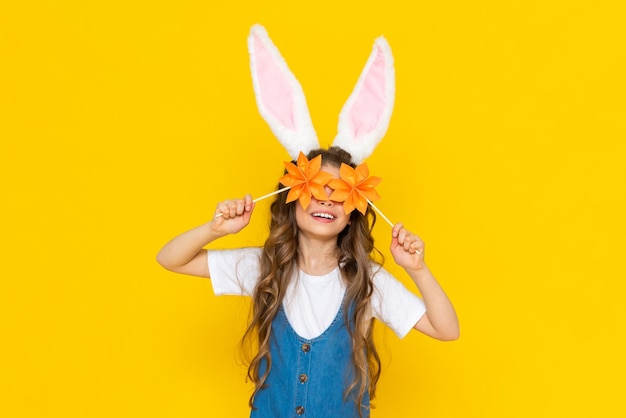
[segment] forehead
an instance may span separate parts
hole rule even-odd
[[[339,167],[329,164],[322,164],[321,167],[321,171],[323,171],[329,173],[334,176],[334,177],[339,178],[340,174],[340,170]]]

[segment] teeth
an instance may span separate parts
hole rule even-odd
[[[334,216],[330,214],[326,213],[313,213],[312,216],[317,217],[329,219],[334,219]]]

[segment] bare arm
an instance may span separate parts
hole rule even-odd
[[[392,238],[391,251],[396,263],[404,268],[415,283],[423,297],[426,308],[426,312],[419,321],[415,324],[414,329],[434,338],[445,341],[456,340],[459,336],[459,322],[454,308],[448,297],[424,262],[424,253],[425,247],[423,242],[420,238],[406,230],[401,224],[396,224],[392,231]]]
[[[157,262],[166,269],[179,273],[203,277],[211,277],[207,261],[207,251],[202,248],[214,240],[226,235],[236,233],[248,225],[254,206],[250,195],[246,195],[243,199],[230,200],[219,203],[216,210],[216,216],[209,222],[192,229],[177,236],[168,242],[157,254]]]

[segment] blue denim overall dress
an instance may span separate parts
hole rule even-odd
[[[359,416],[354,393],[345,394],[346,389],[353,380],[354,375],[351,338],[345,322],[343,303],[331,324],[318,338],[306,339],[299,336],[291,326],[282,307],[277,314],[272,324],[272,333],[270,343],[272,366],[266,382],[267,387],[259,391],[254,398],[254,408],[251,413],[250,418],[350,418]],[[369,395],[367,391],[363,398],[362,417],[369,417]],[[265,372],[267,366],[264,362],[259,369],[261,374]]]

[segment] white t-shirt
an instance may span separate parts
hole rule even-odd
[[[284,309],[290,324],[301,337],[311,339],[320,335],[329,327],[339,310],[346,289],[338,267],[324,276],[312,276],[300,271],[290,283],[283,301]],[[371,301],[371,315],[387,325],[402,339],[407,334],[426,311],[423,301],[379,265],[373,264],[373,275],[374,290]],[[261,248],[251,247],[231,250],[209,250],[208,255],[208,263],[213,288],[215,295],[236,295],[251,296],[258,280]]]

